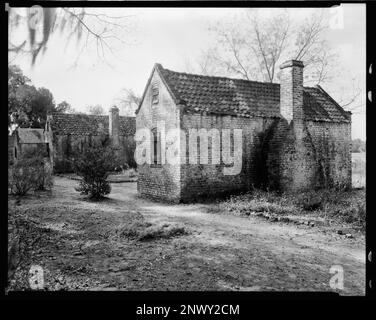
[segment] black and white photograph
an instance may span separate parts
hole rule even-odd
[[[107,6],[88,2],[37,2],[28,1],[29,6],[11,2],[4,7],[8,17],[8,156],[7,281],[5,291],[9,296],[16,292],[144,292],[149,291],[262,293],[269,292],[332,293],[341,296],[366,296],[366,260],[371,259],[366,250],[366,105],[371,98],[366,86],[367,73],[372,71],[366,60],[366,3],[338,3],[334,6],[228,5],[201,6],[134,4],[112,2]],[[171,315],[175,310],[139,306],[134,315]],[[215,310],[204,305],[189,307],[191,313],[211,314]],[[229,304],[218,311],[230,315],[239,313],[239,306]]]

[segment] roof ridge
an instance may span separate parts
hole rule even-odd
[[[108,115],[96,115],[81,113],[63,113],[56,112],[51,114],[51,115],[56,116],[56,115],[61,116],[82,116],[95,117],[108,118]],[[135,116],[133,116],[119,115],[119,118],[135,118]]]
[[[256,83],[260,84],[271,85],[281,85],[278,83],[268,82],[264,82],[260,81],[252,80],[238,78],[219,76],[212,76],[199,74],[193,73],[184,72],[180,72],[168,69],[162,67],[162,70],[173,73],[179,74],[192,76],[196,76],[200,77],[213,79],[213,78],[217,79],[228,80],[240,81]]]
[[[160,63],[158,63],[154,64],[156,65],[163,70],[167,71],[168,72],[179,74],[194,76],[210,78],[214,78],[228,80],[242,81],[256,83],[269,85],[273,85],[280,86],[280,83],[272,82],[264,82],[260,81],[252,80],[238,78],[219,76],[215,76],[205,75],[194,73],[182,72],[176,71],[169,69],[163,67]],[[318,86],[303,86],[303,88],[311,89],[320,90],[321,86],[319,89]]]
[[[45,130],[42,128],[26,128],[18,127],[14,130]]]
[[[196,113],[205,113],[232,114],[245,117],[252,116],[274,117],[280,115],[279,105],[281,92],[279,83],[266,82],[228,77],[207,75],[175,71],[165,68],[159,63],[155,64],[144,91],[142,100],[137,110],[136,115],[141,107],[148,87],[154,72],[158,72],[161,78],[175,102],[184,105],[181,112]],[[303,86],[304,95],[312,96],[311,101],[306,107],[306,109],[312,108],[313,113],[310,115],[314,120],[321,121],[347,121],[347,117],[335,101],[328,94],[318,87]],[[311,104],[313,100],[316,104]],[[318,106],[322,109],[318,111]]]
[[[54,112],[50,114],[53,115],[74,115],[72,116],[77,115],[91,116],[95,117],[96,115],[97,117],[108,116],[106,115],[98,115],[94,114],[80,113],[64,113],[58,112]]]
[[[210,78],[214,78],[228,80],[242,81],[256,83],[260,84],[273,85],[280,86],[280,83],[272,82],[265,82],[253,80],[243,79],[230,77],[216,76],[212,76],[199,74],[193,73],[184,72],[180,72],[164,68],[159,64],[156,65],[158,65],[164,70],[168,72],[193,76],[203,77]],[[303,86],[303,88],[318,90],[320,89],[316,86]]]

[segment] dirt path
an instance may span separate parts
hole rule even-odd
[[[209,205],[167,205],[136,199],[136,190],[129,185],[129,192],[123,193],[120,189],[115,191],[118,197],[134,205],[153,222],[166,223],[175,222],[186,226],[195,231],[195,236],[192,240],[192,250],[187,252],[187,256],[198,259],[215,261],[219,264],[225,262],[231,264],[229,274],[242,280],[239,285],[234,285],[224,282],[220,282],[225,288],[241,290],[330,290],[329,280],[332,275],[329,271],[331,266],[338,265],[343,266],[345,283],[343,294],[364,294],[365,280],[365,251],[364,242],[337,237],[333,234],[325,235],[316,228],[304,227],[280,223],[270,223],[254,217],[247,218],[230,215],[220,215],[207,213]],[[201,255],[195,244],[211,246],[216,250],[208,256]]]
[[[56,225],[66,224],[64,238],[52,240],[58,247],[54,252],[54,258],[45,244],[31,260],[44,266],[53,279],[61,277],[60,282],[63,288],[69,289],[81,279],[88,290],[104,289],[139,290],[233,290],[256,291],[260,290],[323,291],[332,291],[329,285],[331,265],[342,265],[344,272],[344,290],[338,290],[340,294],[363,295],[365,285],[365,249],[363,239],[346,239],[333,234],[325,234],[320,229],[281,223],[273,223],[253,217],[249,218],[209,213],[210,204],[174,205],[157,203],[138,198],[135,183],[113,184],[110,200],[100,203],[85,202],[74,190],[74,183],[70,180],[56,177],[53,197],[26,201],[27,207],[36,209],[48,202],[57,210],[35,210],[34,219]],[[140,214],[153,224],[174,224],[185,227],[191,234],[170,239],[160,239],[147,242],[125,241],[113,238],[103,237],[103,233],[129,221]],[[78,242],[82,252],[77,253],[72,247],[77,247]],[[72,273],[69,268],[83,271]]]

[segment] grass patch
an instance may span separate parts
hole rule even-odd
[[[184,227],[176,225],[164,224],[159,224],[153,225],[152,223],[143,221],[138,221],[128,225],[122,225],[118,228],[117,233],[120,238],[127,238],[139,241],[150,241],[160,239],[167,239],[171,238],[190,234],[190,232]]]
[[[273,192],[266,192],[259,190],[255,190],[251,192],[241,195],[236,196],[232,196],[228,199],[224,201],[219,203],[220,210],[228,211],[237,215],[243,215],[248,216],[253,213],[266,212],[270,214],[283,215],[291,214],[296,211],[296,207],[288,203],[285,198]]]
[[[285,194],[281,194],[259,190],[254,190],[248,193],[236,196],[232,196],[225,200],[217,203],[217,205],[209,211],[214,212],[225,212],[241,216],[247,216],[261,212],[276,216],[285,215],[291,216],[296,215],[312,214],[329,219],[333,219],[341,223],[346,223],[355,225],[364,228],[365,226],[366,208],[365,189],[354,189],[349,191],[327,190],[321,190],[298,193]]]

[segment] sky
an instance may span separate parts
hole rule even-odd
[[[127,16],[126,23],[129,27],[127,31],[117,34],[125,44],[115,40],[110,41],[113,52],[107,52],[105,56],[106,62],[100,59],[94,46],[90,46],[77,58],[80,46],[73,43],[67,45],[63,35],[56,33],[51,37],[45,54],[38,57],[36,64],[32,68],[29,55],[9,56],[9,62],[19,65],[35,86],[48,88],[52,92],[57,103],[64,100],[70,103],[75,110],[85,112],[86,106],[100,104],[107,110],[114,104],[122,88],[132,89],[138,96],[142,94],[154,64],[159,62],[166,68],[178,71],[186,71],[188,61],[195,61],[202,51],[214,44],[215,39],[208,27],[214,23],[236,18],[242,12],[242,8],[95,8],[93,12],[105,13],[110,16]],[[366,50],[366,40],[365,23],[366,13],[364,4],[342,4],[340,9],[325,9],[332,18],[331,26],[325,34],[325,38],[338,54],[336,67],[343,76],[323,88],[339,100],[337,91],[347,86],[354,76],[365,93],[359,99],[359,104],[365,104]],[[352,117],[352,137],[365,139],[365,107],[356,110]],[[312,13],[317,9],[301,8],[289,9],[290,17],[297,21]],[[26,28],[20,28],[10,34],[10,38],[16,41],[27,37]],[[259,9],[259,14],[265,16],[282,9]]]

